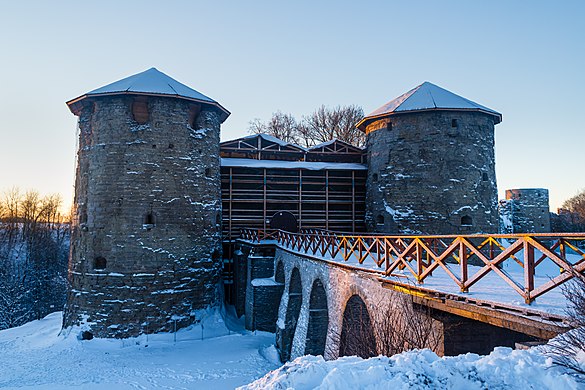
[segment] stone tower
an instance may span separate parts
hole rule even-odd
[[[502,121],[501,114],[450,92],[426,81],[410,91],[379,108],[358,123],[358,128],[366,132],[369,169],[367,181],[366,222],[370,231],[399,234],[412,233],[441,234],[472,233],[496,233],[498,228],[497,193],[495,170],[494,139],[494,126]]]
[[[215,101],[152,68],[85,94],[66,103],[79,120],[79,142],[69,268],[70,288],[64,320],[64,327],[83,322],[93,335],[101,337],[126,337],[178,328],[198,320],[196,311],[218,302],[217,290],[221,269],[221,213],[219,143],[220,125],[230,113]]]
[[[528,188],[524,189],[510,189],[505,192],[506,199],[500,201],[500,215],[502,226],[501,233],[546,233],[551,232],[551,221],[549,209],[549,193],[547,189],[539,188]]]

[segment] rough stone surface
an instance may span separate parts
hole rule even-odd
[[[341,333],[344,326],[344,318],[348,302],[357,297],[363,302],[374,327],[389,329],[386,321],[395,321],[390,328],[405,334],[413,327],[412,319],[402,317],[390,319],[386,315],[393,310],[407,310],[406,303],[413,310],[420,312],[421,317],[430,320],[430,336],[427,341],[432,349],[439,355],[451,355],[466,352],[487,353],[497,346],[513,346],[515,342],[533,339],[523,334],[500,328],[440,311],[429,311],[405,299],[402,293],[383,287],[375,275],[343,268],[326,262],[292,253],[283,249],[277,249],[275,258],[276,270],[283,263],[285,274],[285,284],[278,312],[276,342],[282,361],[291,360],[308,353],[320,353],[327,359],[337,359],[341,352]],[[381,341],[374,337],[374,342],[380,347]]]
[[[501,230],[502,233],[546,233],[551,231],[551,219],[549,209],[549,194],[547,189],[539,188],[534,189],[514,189],[506,190],[506,199],[499,202],[499,207]]]
[[[100,337],[127,337],[139,334],[171,330],[197,321],[196,310],[218,303],[217,288],[221,270],[221,222],[219,140],[220,123],[218,113],[212,108],[198,107],[177,98],[148,97],[146,123],[140,124],[133,119],[133,96],[110,96],[87,99],[79,118],[79,142],[69,272],[70,289],[63,326],[84,323],[88,324],[93,334]],[[140,120],[144,122],[145,114],[142,110]]]
[[[494,140],[494,120],[492,116],[477,112],[453,111],[431,111],[397,115],[376,120],[366,127],[369,171],[367,181],[366,222],[370,231],[394,234],[407,233],[445,234],[494,233],[498,232],[497,191],[495,169]]]
[[[363,300],[370,314],[386,305],[390,305],[400,293],[384,288],[374,275],[360,272],[346,270],[340,267],[330,265],[325,262],[293,254],[281,249],[276,249],[275,264],[283,262],[286,281],[278,313],[276,341],[283,360],[291,360],[303,355],[316,352],[317,345],[323,344],[323,356],[327,359],[335,359],[339,357],[341,332],[346,304],[352,296],[357,295]],[[301,299],[297,298],[297,288],[291,288],[291,280],[294,270],[298,270],[301,282]],[[320,289],[319,283],[326,295],[324,303],[322,297],[316,297],[313,287]],[[435,321],[436,337],[442,338],[442,323]],[[436,352],[442,354],[442,342]],[[321,315],[327,312],[327,322]],[[321,331],[326,326],[327,332]],[[311,318],[318,323],[313,324]],[[290,309],[291,301],[294,308]],[[290,347],[290,354],[286,351]],[[320,337],[326,337],[323,341]]]
[[[278,312],[278,307],[284,286],[283,282],[276,281],[275,277],[274,252],[272,245],[268,248],[260,245],[250,247],[242,243],[240,251],[248,253],[247,260],[245,300],[245,321],[247,330],[257,330],[266,331],[274,333],[276,329],[276,323]]]

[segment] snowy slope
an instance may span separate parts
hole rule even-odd
[[[346,357],[333,361],[325,361],[322,357],[306,356],[298,358],[249,385],[241,387],[242,390],[263,389],[293,389],[297,390],[314,389],[366,389],[379,390],[422,389],[426,390],[445,389],[453,390],[538,389],[565,390],[585,388],[585,383],[580,383],[561,368],[551,366],[551,361],[534,349],[521,351],[508,348],[496,348],[489,356],[470,354],[441,358],[429,350],[411,351],[388,358],[383,356],[367,359],[356,357]]]
[[[231,389],[250,382],[279,366],[274,347],[274,334],[259,332],[255,335],[244,331],[230,334],[218,312],[211,312],[204,324],[203,335],[205,340],[201,340],[201,325],[178,331],[174,342],[174,334],[160,334],[122,340],[110,339],[78,340],[72,331],[69,335],[59,335],[62,319],[61,313],[54,313],[39,321],[33,321],[21,327],[0,331],[0,388],[59,389],[81,388],[86,389]]]

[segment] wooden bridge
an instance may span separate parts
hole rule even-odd
[[[570,320],[564,315],[562,286],[576,278],[585,280],[585,233],[545,234],[409,236],[359,235],[346,234],[316,229],[303,230],[297,234],[280,230],[242,229],[240,241],[255,245],[272,245],[294,256],[326,264],[329,269],[344,269],[353,273],[368,275],[385,288],[410,295],[414,303],[462,318],[523,334],[541,340],[546,340],[570,329]]]
[[[244,229],[240,238],[257,242],[273,239],[283,246],[302,253],[334,260],[339,260],[365,271],[374,272],[386,276],[392,276],[397,271],[407,270],[408,274],[420,285],[433,276],[433,271],[440,267],[462,292],[468,292],[470,288],[491,273],[497,275],[528,304],[544,294],[574,278],[585,279],[585,252],[582,248],[585,243],[585,233],[541,234],[465,235],[413,236],[350,235],[316,229],[304,230],[299,233],[294,233],[278,230]],[[546,260],[550,260],[558,268],[558,275],[548,275],[550,279],[540,286],[534,285],[538,267]],[[523,271],[523,282],[516,279],[501,267],[507,260],[514,261]],[[449,267],[449,263],[458,264],[457,274]],[[469,269],[475,265],[473,272]]]

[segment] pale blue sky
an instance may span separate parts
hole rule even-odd
[[[291,2],[269,1],[117,1],[64,1],[0,1],[0,191],[16,185],[23,189],[35,188],[44,193],[61,192],[67,203],[71,202],[74,174],[76,119],[63,103],[88,91],[153,66],[214,99],[233,113],[222,127],[222,140],[246,135],[248,123],[253,118],[265,119],[279,109],[300,117],[321,105],[358,104],[369,112],[426,80],[503,113],[503,122],[496,127],[496,166],[500,195],[507,188],[542,187],[550,189],[552,209],[585,187],[584,164],[585,130],[581,103],[585,86],[585,2],[489,1],[299,1]]]

